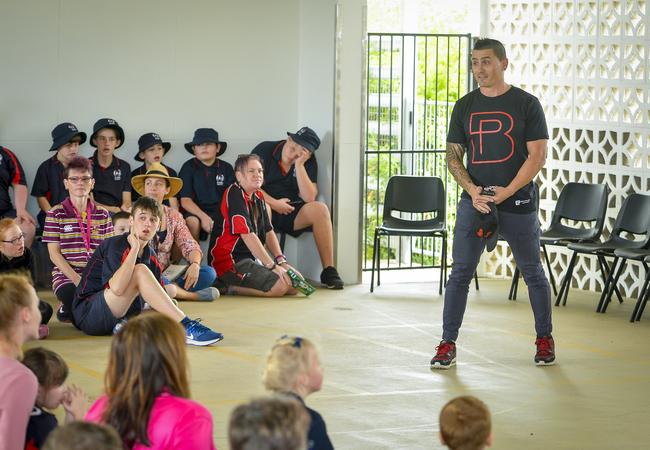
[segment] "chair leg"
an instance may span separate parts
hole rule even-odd
[[[615,256],[613,261],[608,272],[608,274],[604,283],[603,289],[598,303],[596,312],[600,313],[605,303],[605,300],[616,271],[618,262],[619,262],[619,258]]]
[[[378,256],[377,263],[377,287],[379,287],[381,283],[380,280],[381,260],[380,256],[381,248],[381,235],[378,236],[377,247]],[[390,242],[389,237],[387,237],[388,241],[389,244]],[[388,244],[388,248],[389,250],[389,246]]]
[[[475,288],[478,292],[479,288],[479,283],[477,275],[477,273],[475,270],[474,277],[475,284]]]
[[[605,301],[599,311],[604,314],[607,310],[607,307],[612,298],[612,295],[614,295],[614,289],[618,283],[618,281],[622,274],[625,269],[625,264],[626,258],[621,258],[621,261],[615,274],[613,279],[609,286],[609,289],[605,297]]]
[[[641,314],[639,314],[642,305],[644,305],[647,300],[648,294],[648,290],[650,287],[650,271],[646,265],[646,276],[642,285],[637,302],[636,303],[629,322],[640,320]]]
[[[639,310],[635,319],[635,321],[640,321],[650,296],[649,295],[648,289],[647,288]]]
[[[544,244],[541,245],[543,252],[542,251],[543,254],[545,259],[550,280],[554,295],[557,296],[557,293],[558,294],[554,275],[553,274],[551,267],[550,262],[546,248]]]
[[[509,300],[516,300],[517,290],[519,278],[519,271],[518,267],[515,267],[515,270],[512,277],[511,285],[508,297]]]
[[[371,281],[370,292],[372,293],[374,290],[374,281],[375,263],[377,259],[377,246],[378,248],[377,242],[378,238],[377,234],[377,230],[375,230],[373,242],[373,251],[372,262],[371,277]]]
[[[572,264],[570,264],[569,271],[567,278],[567,282],[566,287],[564,293],[564,297],[562,301],[562,305],[565,306],[567,302],[569,290],[571,285],[572,277],[575,266],[575,264],[577,260],[578,253],[574,251],[574,256],[572,262]]]
[[[445,236],[442,236],[442,244],[443,246],[441,250],[441,255],[442,253],[441,260],[440,269],[439,290],[439,295],[442,295],[443,281],[444,271],[445,273],[446,267],[446,240]]]
[[[599,255],[597,256],[601,272],[604,280],[605,278],[609,272],[610,269],[603,255]],[[623,303],[623,299],[619,290],[615,285],[615,292],[619,301],[619,303]]]
[[[561,283],[559,292],[556,298],[555,306],[559,306],[561,303],[565,295],[565,291],[568,291],[570,284],[572,275],[573,267],[577,258],[577,252],[574,251],[573,253],[566,271]]]

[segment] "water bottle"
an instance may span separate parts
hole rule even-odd
[[[287,273],[291,280],[292,286],[297,290],[306,296],[311,295],[316,289],[310,284],[299,274],[291,268],[287,268]]]

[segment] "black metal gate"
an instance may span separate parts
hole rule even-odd
[[[422,34],[368,33],[366,128],[364,167],[364,230],[363,269],[370,270],[373,256],[372,240],[375,227],[380,224],[383,211],[383,199],[388,179],[393,175],[438,176],[445,182],[447,197],[447,223],[449,228],[454,222],[459,191],[457,185],[446,169],[445,150],[447,127],[454,103],[471,89],[471,34]],[[441,241],[428,238],[392,237],[382,241],[380,245],[382,269],[407,269],[439,266]]]

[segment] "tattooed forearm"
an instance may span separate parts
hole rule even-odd
[[[473,183],[463,163],[464,149],[463,145],[455,143],[447,142],[446,154],[447,166],[449,171],[460,186],[467,191],[469,191],[470,187]]]

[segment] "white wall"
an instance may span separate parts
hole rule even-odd
[[[261,140],[283,139],[286,132],[309,124],[324,140],[317,154],[320,166],[319,186],[329,204],[331,195],[334,101],[335,0],[188,0],[183,2],[170,0],[114,0],[110,2],[94,0],[3,0],[0,4],[0,42],[0,144],[14,150],[25,168],[30,184],[39,164],[50,155],[51,129],[60,122],[70,121],[89,134],[95,119],[112,116],[125,128],[125,145],[116,153],[134,167],[138,136],[154,130],[174,145],[165,162],[178,169],[189,156],[181,144],[191,139],[194,128],[205,126],[216,128],[230,146],[223,158],[232,163],[239,153],[247,153]],[[289,248],[313,277],[320,265],[311,238],[289,243]],[[86,142],[80,153],[90,157],[92,149]],[[29,208],[35,214],[38,208],[32,198]],[[350,5],[362,4],[362,0],[345,0]],[[346,273],[346,281],[354,280]],[[349,28],[361,27],[360,22]]]

